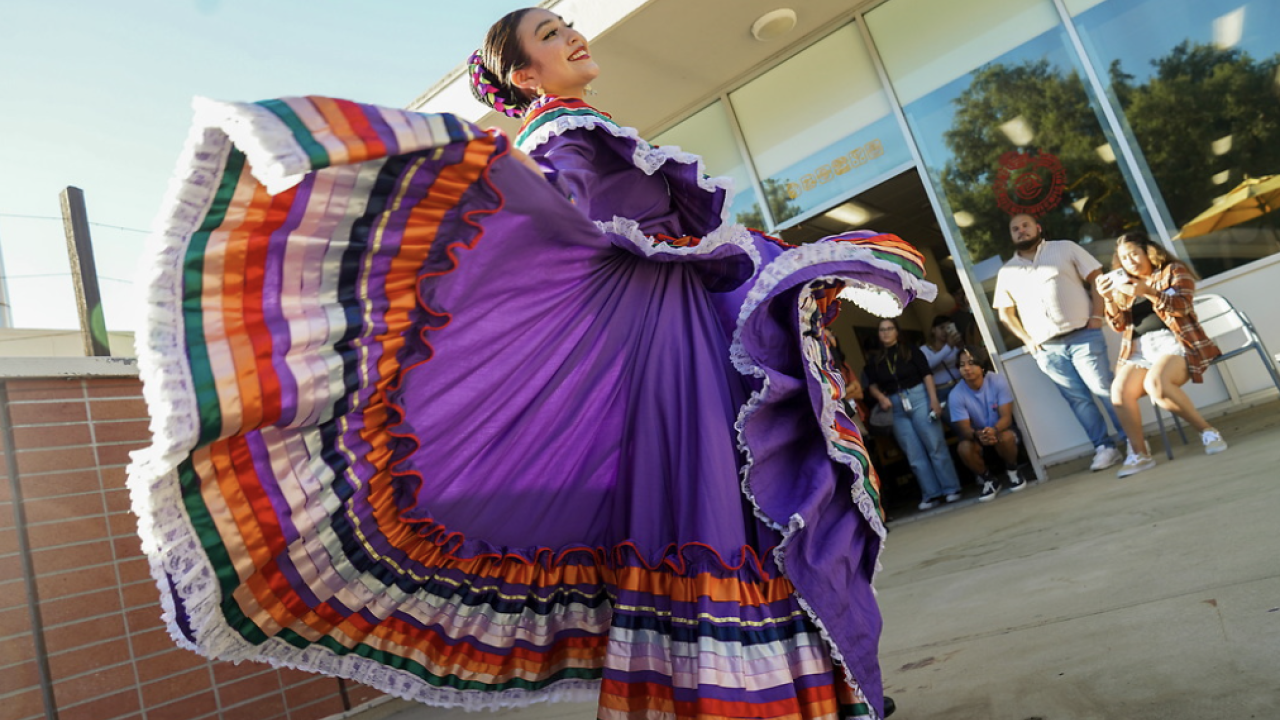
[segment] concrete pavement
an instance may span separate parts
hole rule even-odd
[[[1280,403],[1272,403],[1214,420],[1232,445],[1226,453],[1206,457],[1198,445],[1175,446],[1176,460],[1120,481],[1112,471],[1078,473],[1036,485],[1014,495],[897,525],[890,534],[877,587],[886,624],[880,653],[887,693],[895,697],[903,720],[1069,719],[1280,718]]]
[[[1197,443],[1175,447],[1175,461],[1159,460],[1158,468],[1120,481],[1113,472],[1049,470],[1054,479],[984,504],[971,501],[893,524],[877,585],[885,622],[880,655],[887,691],[899,703],[895,720],[1144,720],[1280,718],[1280,401],[1213,419],[1232,447],[1220,456],[1205,456]],[[593,704],[544,706],[478,717],[591,720]],[[406,704],[391,720],[438,720],[478,716]]]

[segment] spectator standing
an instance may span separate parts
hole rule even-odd
[[[963,287],[957,287],[949,292],[954,299],[955,305],[950,313],[951,318],[961,339],[960,344],[979,346],[985,344],[970,305],[967,295]]]
[[[939,501],[954,502],[962,498],[959,479],[947,448],[940,420],[942,412],[928,364],[919,348],[899,342],[900,327],[895,319],[884,319],[877,325],[881,348],[870,358],[866,368],[868,380],[867,390],[881,407],[893,412],[893,434],[906,457],[921,489],[922,499],[918,509],[927,510],[936,507]]]
[[[936,393],[940,404],[945,408],[949,394],[960,378],[956,363],[961,341],[959,332],[949,316],[941,315],[934,318],[931,328],[929,342],[920,348],[927,360],[934,382]]]
[[[1123,455],[1116,449],[1126,441],[1124,429],[1111,403],[1111,386],[1114,380],[1101,327],[1103,320],[1103,298],[1093,284],[1101,271],[1101,263],[1072,240],[1045,240],[1042,228],[1032,215],[1021,214],[1011,217],[1010,230],[1016,253],[999,271],[993,304],[1003,324],[1022,341],[1043,372],[1054,382],[1096,450],[1090,469],[1096,472],[1118,463]],[[1113,442],[1095,399],[1101,400],[1119,439]]]
[[[979,501],[984,502],[994,499],[1004,486],[991,474],[990,467],[998,462],[1003,466],[1008,477],[1009,492],[1017,492],[1026,486],[1017,463],[1019,439],[1012,414],[1013,396],[1007,381],[1003,376],[990,372],[989,358],[983,349],[975,346],[965,346],[959,351],[958,366],[963,379],[951,394],[949,411],[954,430],[959,438],[958,453],[965,466],[977,476],[982,485]]]

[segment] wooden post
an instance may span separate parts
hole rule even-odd
[[[73,284],[77,302],[80,327],[86,356],[110,356],[110,351],[100,295],[83,191],[69,185],[60,195]]]

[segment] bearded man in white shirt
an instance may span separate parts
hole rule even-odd
[[[1113,375],[1102,330],[1104,302],[1093,284],[1102,267],[1100,262],[1076,243],[1068,240],[1046,241],[1042,228],[1033,215],[1021,214],[1011,217],[1010,230],[1016,253],[999,271],[993,304],[1002,323],[1017,336],[1057,387],[1096,449],[1091,469],[1099,472],[1125,457],[1116,447],[1123,448],[1127,441],[1109,396]],[[1113,442],[1105,420],[1095,400],[1100,400],[1116,431],[1117,440]]]

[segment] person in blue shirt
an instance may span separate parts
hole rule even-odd
[[[956,384],[949,397],[950,417],[959,440],[957,451],[962,461],[983,485],[979,500],[985,502],[994,499],[1004,487],[988,469],[993,465],[1002,464],[1008,476],[1008,491],[1017,492],[1027,485],[1019,475],[1017,463],[1019,437],[1014,425],[1012,410],[1013,396],[1007,380],[1003,376],[989,372],[989,356],[979,347],[965,344],[957,356],[957,365],[962,381]]]

